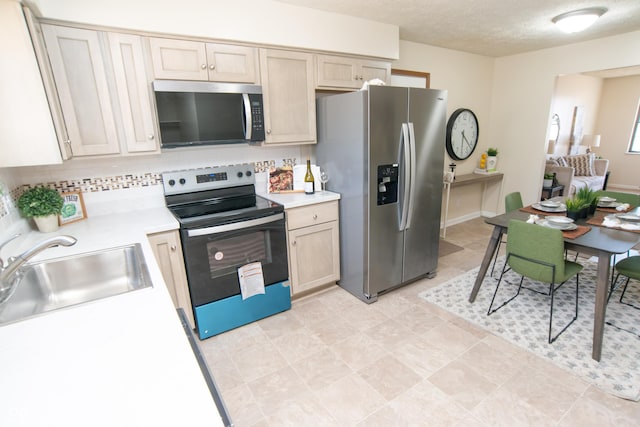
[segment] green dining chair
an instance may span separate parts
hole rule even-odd
[[[618,281],[620,275],[627,277],[620,297],[619,302],[640,310],[640,307],[623,301],[624,296],[631,278],[640,282],[640,256],[636,256],[626,257],[615,264],[615,269],[617,273],[615,279],[612,283],[609,298],[616,288],[615,285]]]
[[[550,295],[550,305],[548,342],[552,343],[577,319],[578,313],[579,274],[584,266],[565,259],[564,254],[564,239],[561,231],[559,230],[528,223],[518,220],[510,220],[508,227],[507,253],[506,260],[504,265],[488,310],[487,315],[491,315],[517,297],[523,288],[544,295]],[[556,292],[574,275],[576,279],[575,306],[575,314],[572,320],[562,328],[563,329],[552,337],[554,298]],[[521,276],[516,294],[505,301],[498,308],[493,308],[504,274],[510,269]],[[548,294],[535,289],[523,286],[524,277],[537,282],[549,283]]]
[[[523,204],[520,192],[513,192],[505,195],[505,211],[506,213],[514,211],[519,209],[523,207]],[[507,241],[502,239],[498,242],[498,246],[495,255],[490,275],[493,276],[495,267],[500,250],[501,245]]]

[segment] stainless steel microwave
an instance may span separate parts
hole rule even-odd
[[[262,89],[259,85],[189,81],[155,80],[153,84],[162,148],[171,148],[219,144],[248,143],[257,143],[265,140]]]

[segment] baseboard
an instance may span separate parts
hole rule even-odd
[[[617,184],[608,184],[607,186],[607,190],[612,191],[617,191],[640,194],[640,187],[631,185]]]

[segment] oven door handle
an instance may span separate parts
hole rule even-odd
[[[284,213],[280,213],[270,216],[244,221],[202,228],[192,229],[188,230],[187,233],[188,237],[193,237],[216,234],[237,230],[245,229],[278,221],[284,219]]]

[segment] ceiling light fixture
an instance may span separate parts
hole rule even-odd
[[[608,9],[604,8],[595,7],[593,8],[588,8],[564,13],[553,18],[552,22],[556,24],[563,32],[570,33],[576,33],[584,30],[594,23],[597,19],[605,13]]]

